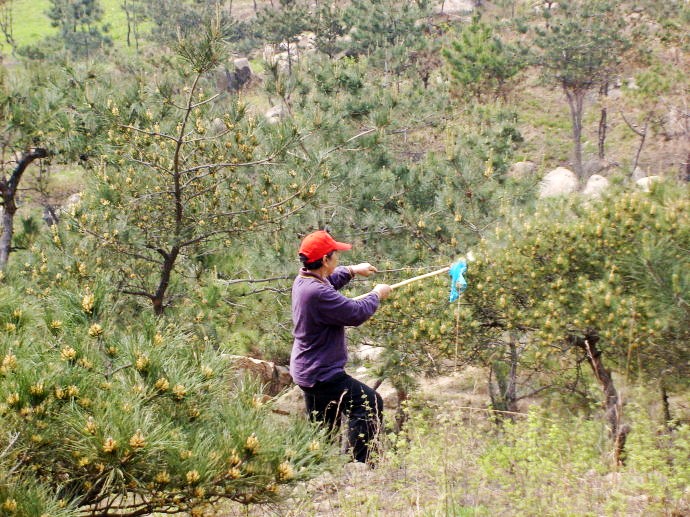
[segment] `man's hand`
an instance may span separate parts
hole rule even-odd
[[[377,284],[372,290],[372,292],[374,292],[378,295],[379,299],[383,300],[387,298],[390,294],[392,290],[391,286],[387,284]]]
[[[360,264],[349,266],[353,274],[357,274],[361,276],[367,277],[374,273],[378,271],[375,267],[368,263],[360,263]]]

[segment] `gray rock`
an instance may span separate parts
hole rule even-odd
[[[507,173],[507,177],[517,180],[521,180],[526,178],[532,175],[536,170],[536,164],[531,161],[520,161],[512,164]]]
[[[584,177],[589,177],[593,175],[598,174],[608,168],[610,164],[604,160],[597,158],[591,158],[593,159],[586,160],[583,164],[583,173]]]
[[[661,180],[661,176],[652,175],[654,176],[648,176],[640,179],[636,181],[636,186],[645,192],[649,192],[652,184],[657,182]]]
[[[436,12],[443,14],[469,14],[473,12],[475,8],[475,0],[441,0],[436,2]]]
[[[251,69],[249,60],[246,58],[238,58],[234,60],[234,66],[235,70],[248,70],[250,74],[251,73]]]
[[[631,177],[634,182],[636,182],[639,180],[648,176],[647,172],[646,172],[641,168],[638,165],[633,172]]]
[[[565,167],[558,167],[547,174],[540,183],[539,188],[539,197],[543,198],[559,196],[566,196],[578,190],[578,180],[576,174]]]
[[[285,115],[285,111],[284,107],[280,105],[277,105],[272,107],[265,113],[265,117],[268,123],[275,124],[279,122]]]
[[[593,174],[588,180],[582,192],[583,196],[595,198],[601,197],[602,193],[607,190],[610,185],[609,179],[597,174]]]
[[[249,61],[247,58],[239,58],[234,60],[233,65],[233,71],[225,70],[225,78],[226,84],[225,88],[229,91],[235,92],[240,90],[251,81],[253,75],[251,69]]]
[[[214,118],[212,122],[211,123],[211,130],[212,134],[217,135],[224,133],[227,129],[224,121],[220,118]]]
[[[306,418],[306,412],[302,389],[295,385],[286,391],[273,401],[273,408],[280,414],[293,415],[304,415]]]
[[[315,51],[316,45],[315,47],[316,38],[316,34],[310,31],[306,31],[297,35],[297,47],[303,51],[306,51],[307,53]]]
[[[371,345],[364,344],[361,345],[355,350],[353,355],[356,360],[363,361],[368,361],[372,362],[377,361],[385,350],[385,348]]]

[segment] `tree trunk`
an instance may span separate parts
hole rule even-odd
[[[496,361],[491,365],[489,375],[489,390],[492,406],[496,410],[504,413],[499,413],[501,419],[506,415],[512,419],[513,413],[517,413],[517,377],[518,355],[517,346],[511,336],[511,340],[508,344],[508,358],[507,363],[504,361]],[[495,385],[491,378],[495,375]]]
[[[287,47],[288,67],[288,75],[292,76],[292,63],[291,46],[288,38],[287,43]]]
[[[505,393],[507,412],[516,413],[518,409],[517,406],[517,375],[518,357],[517,346],[511,336],[511,340],[509,344],[510,358],[510,365],[509,369],[508,382]]]
[[[8,261],[11,248],[11,244],[13,233],[13,226],[14,216],[16,212],[16,207],[12,208],[5,204],[2,214],[2,233],[0,236],[0,271],[4,270]]]
[[[0,198],[2,199],[4,211],[2,217],[2,233],[0,236],[0,271],[4,270],[8,261],[11,250],[11,245],[13,234],[13,229],[14,217],[17,211],[16,198],[17,189],[23,174],[27,167],[35,160],[47,157],[48,153],[44,148],[36,148],[23,153],[9,179],[4,178],[0,179]]]
[[[666,386],[662,378],[660,384],[661,398],[662,404],[664,423],[667,427],[671,427],[672,419],[668,397],[668,393],[666,389]]]
[[[641,131],[637,132],[640,137],[640,142],[637,149],[632,168],[632,173],[634,173],[637,168],[639,163],[639,159],[643,148],[645,144],[647,132],[648,124],[647,120],[644,127]]]
[[[605,82],[600,89],[600,99],[602,99],[602,105],[598,130],[598,157],[603,160],[605,157],[605,142],[607,134],[607,112],[608,82]]]
[[[395,416],[395,432],[398,433],[401,431],[407,419],[407,416],[405,410],[405,402],[409,399],[409,395],[407,391],[400,388],[396,388],[396,392],[398,400]]]
[[[122,3],[122,8],[125,12],[126,16],[127,29],[126,38],[127,47],[131,47],[131,41],[132,23],[131,23],[129,7],[126,0]]]
[[[578,177],[581,181],[584,175],[582,159],[582,122],[584,99],[586,92],[585,90],[571,90],[564,86],[564,91],[567,98],[571,114],[572,130],[572,134],[574,150],[573,155],[573,166]]]
[[[174,247],[169,253],[159,250],[164,259],[161,269],[161,274],[158,287],[155,293],[151,298],[153,305],[154,312],[157,316],[163,314],[165,307],[164,301],[169,286],[170,280],[175,263],[180,250],[176,247]]]
[[[646,140],[648,126],[651,119],[651,114],[646,114],[644,126],[642,129],[638,129],[637,125],[635,125],[628,121],[624,114],[621,111],[621,115],[624,121],[629,128],[633,132],[640,137],[640,140],[631,169],[631,174],[634,174],[639,162],[639,158],[640,156]]]
[[[631,429],[629,425],[622,423],[622,406],[610,372],[604,365],[601,351],[596,347],[600,337],[594,332],[589,332],[583,337],[577,336],[571,337],[571,342],[585,351],[587,359],[604,393],[604,402],[605,414],[614,448],[614,460],[617,466],[624,464],[625,444],[628,435]]]

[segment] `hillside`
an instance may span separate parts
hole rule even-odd
[[[43,15],[51,1],[0,3],[12,9],[17,54],[3,47],[0,89],[0,515],[19,517],[131,517],[169,513],[189,516],[532,515],[680,516],[690,513],[690,304],[689,44],[687,3],[622,0],[408,2],[397,0],[175,2],[171,0],[127,0],[138,11],[138,46],[126,47],[126,17],[120,1],[102,1],[103,20],[82,22],[92,0],[68,0],[60,34]],[[383,400],[384,427],[379,429],[373,393],[365,402],[335,389],[359,413],[357,432],[331,435],[305,418],[303,390],[293,384],[288,370],[300,314],[338,347],[320,367],[340,374],[348,336],[346,371],[378,391]],[[321,244],[299,279],[298,249],[317,229]],[[370,464],[352,463],[348,445],[358,445],[372,432]],[[301,281],[322,294],[299,313]],[[296,345],[310,355],[318,339],[306,332]],[[467,267],[462,282],[445,272],[450,265]],[[390,290],[386,287],[414,277],[419,280]]]

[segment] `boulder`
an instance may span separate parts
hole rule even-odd
[[[513,179],[517,180],[521,180],[526,178],[532,175],[536,170],[536,164],[531,161],[520,161],[512,164],[507,173],[507,177]]]
[[[316,37],[315,33],[309,31],[305,31],[297,36],[297,47],[303,51],[307,52],[307,53],[315,51],[316,47]]]
[[[277,105],[272,107],[265,113],[265,117],[268,123],[275,124],[279,122],[283,117],[285,113],[284,107],[280,105]]]
[[[247,58],[239,58],[234,60],[233,65],[233,71],[225,70],[225,84],[224,88],[228,91],[235,92],[240,90],[251,81],[252,73],[249,61]]]
[[[246,58],[239,58],[234,60],[234,68],[236,77],[239,83],[240,87],[249,83],[252,77],[252,72],[249,60]]]
[[[593,174],[588,180],[582,192],[583,196],[595,198],[601,197],[602,193],[609,187],[610,183],[608,179],[598,174]]]
[[[302,389],[295,385],[288,389],[273,401],[273,408],[276,413],[284,415],[304,415],[306,418],[306,411]]]
[[[687,121],[688,117],[687,110],[673,105],[669,110],[666,120],[666,127],[669,134],[676,135],[682,135],[686,133]]]
[[[288,52],[284,51],[277,52],[274,46],[267,46],[264,50],[263,56],[268,66],[274,68],[278,71],[286,74],[290,68]],[[291,51],[291,57],[292,63],[295,63],[297,56],[296,48]],[[269,47],[273,50],[268,50]]]
[[[538,1],[534,3],[534,12],[538,14],[547,11],[545,12],[553,11],[559,8],[559,4],[554,0],[544,0],[542,1]]]
[[[589,177],[598,174],[607,169],[610,165],[607,161],[597,158],[594,158],[584,161],[583,166],[583,177]]]
[[[385,379],[376,389],[383,399],[385,409],[397,409],[399,403],[397,391],[392,384],[389,379]],[[372,376],[369,368],[363,366],[358,368],[354,372],[350,372],[350,375],[356,379],[371,387],[375,386],[377,382],[376,378]]]
[[[385,348],[371,345],[364,344],[357,347],[353,354],[355,360],[364,361],[374,362],[378,361],[381,356],[385,350]]]
[[[74,215],[76,211],[79,207],[81,203],[82,196],[81,192],[71,194],[60,206],[55,207],[54,215],[56,216],[56,220],[59,220],[63,214]]]
[[[539,197],[543,198],[568,195],[578,190],[578,180],[576,174],[565,167],[559,167],[546,174],[540,183],[539,188]]]
[[[63,206],[64,209],[68,209],[73,207],[77,207],[81,202],[82,194],[81,192],[77,192],[70,195],[65,202]]]
[[[661,180],[660,176],[652,175],[654,176],[648,176],[640,179],[636,181],[636,186],[645,192],[649,192],[652,184],[657,182]]]
[[[219,135],[226,132],[227,128],[225,122],[220,118],[217,117],[212,120],[210,129],[213,135]]]
[[[457,14],[464,15],[471,14],[475,8],[475,0],[442,0],[436,2],[437,4],[436,10],[440,14]]]
[[[649,175],[643,169],[638,166],[637,166],[634,170],[631,176],[633,181],[636,182],[641,179],[646,177]]]
[[[222,358],[230,363],[233,368],[244,373],[248,373],[257,379],[264,387],[264,392],[268,395],[276,395],[292,384],[292,380],[287,367],[281,366],[269,361],[265,361],[249,357],[229,354],[223,354]]]

